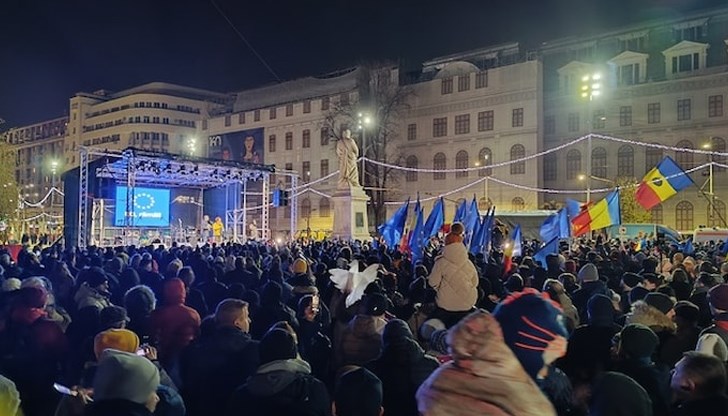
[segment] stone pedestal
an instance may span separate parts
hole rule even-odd
[[[332,196],[334,207],[333,230],[333,237],[345,240],[353,240],[357,239],[365,241],[370,239],[368,218],[367,211],[367,203],[369,199],[362,187],[351,187],[346,189],[337,189],[336,193]]]

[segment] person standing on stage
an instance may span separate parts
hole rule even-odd
[[[215,217],[215,221],[212,225],[212,229],[214,241],[215,242],[219,244],[222,243],[223,239],[223,233],[224,225],[223,225],[221,217]]]

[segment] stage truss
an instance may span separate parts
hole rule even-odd
[[[79,185],[78,247],[87,248],[90,232],[89,227],[92,223],[89,217],[89,178],[104,178],[113,180],[117,185],[124,184],[127,190],[127,212],[132,212],[135,186],[151,186],[173,188],[190,188],[202,190],[227,186],[226,199],[230,194],[230,186],[240,184],[241,192],[235,192],[235,209],[226,211],[226,230],[232,228],[234,242],[245,236],[247,213],[248,209],[261,209],[261,238],[265,240],[270,239],[270,175],[274,174],[291,176],[295,191],[297,174],[293,172],[276,172],[273,165],[253,164],[183,156],[129,148],[122,151],[105,150],[89,147],[80,147]],[[248,182],[262,182],[260,207],[246,207]],[[131,218],[126,217],[123,233],[125,240],[130,237],[132,228]],[[90,172],[89,161],[106,158],[106,163]],[[291,191],[291,209],[297,206],[297,195]],[[295,217],[292,211],[291,220],[291,227],[297,226]],[[242,226],[243,236],[238,235]]]

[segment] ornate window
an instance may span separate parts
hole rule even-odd
[[[628,145],[622,145],[618,150],[618,164],[617,171],[619,177],[625,177],[629,178],[634,177],[634,151],[632,147]]]
[[[411,168],[418,169],[418,158],[412,154],[411,156],[407,157],[406,162],[406,167]],[[418,175],[417,171],[407,171],[405,175],[406,182],[412,182],[417,181]]]
[[[437,153],[433,159],[433,168],[436,170],[442,170],[447,169],[447,159],[444,153]],[[433,180],[446,180],[446,172],[433,172]]]
[[[520,197],[516,197],[512,199],[512,211],[516,212],[525,210],[525,204],[524,200]]]
[[[516,144],[511,147],[510,152],[510,160],[516,160],[521,159],[525,157],[525,147],[520,144]],[[510,174],[525,174],[526,169],[526,165],[525,161],[522,161],[510,164]]]
[[[571,149],[567,154],[566,161],[566,165],[567,179],[572,180],[576,178],[582,171],[582,163],[581,152],[576,149]]]
[[[694,209],[692,203],[686,201],[682,201],[676,205],[675,214],[676,229],[679,231],[692,231],[694,228]]]
[[[460,171],[456,172],[456,178],[464,178],[468,177],[468,172],[467,170],[469,162],[469,156],[467,151],[461,149],[456,155],[456,169],[463,169]]]

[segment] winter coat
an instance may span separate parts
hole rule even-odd
[[[724,415],[728,414],[728,397],[724,396],[717,396],[709,398],[681,403],[673,407],[673,411],[672,415],[677,416],[692,416],[715,415]]]
[[[701,336],[707,333],[713,333],[719,335],[728,346],[728,313],[722,313],[717,315],[714,319],[714,324],[705,329],[701,332]]]
[[[298,359],[272,361],[260,366],[255,374],[242,386],[234,392],[228,404],[225,415],[230,416],[244,415],[249,416],[266,416],[275,415],[298,416],[329,416],[331,412],[330,399],[326,388],[322,382],[310,375],[310,367],[305,361]]]
[[[427,355],[414,340],[407,338],[388,345],[384,348],[379,358],[365,365],[371,371],[383,382],[383,406],[385,410],[384,416],[418,416],[417,405],[415,395],[418,388],[438,366],[437,360]]]
[[[445,246],[442,255],[438,257],[427,280],[429,285],[436,290],[436,305],[445,310],[456,312],[470,310],[475,305],[477,298],[478,275],[475,267],[469,259],[466,247],[460,243],[453,243]]]
[[[288,322],[294,330],[298,330],[299,326],[299,322],[293,309],[281,302],[267,305],[263,304],[257,312],[251,324],[251,335],[256,339],[261,339],[272,325],[280,321]]]
[[[614,370],[628,376],[634,380],[645,389],[652,402],[653,416],[668,416],[671,397],[671,393],[669,383],[669,373],[665,370],[659,368],[649,361],[644,361],[633,359],[627,359],[616,366]]]
[[[608,289],[604,281],[599,280],[594,281],[583,282],[581,288],[575,291],[572,297],[573,304],[577,309],[579,313],[580,322],[588,322],[587,304],[590,298],[596,294],[601,294],[608,295]]]
[[[504,342],[501,328],[496,320],[487,312],[480,310],[469,315],[449,331],[448,339],[454,360],[436,369],[419,388],[416,395],[419,412],[424,416],[465,416],[488,415],[548,416],[556,414],[552,405],[522,366],[511,350]]]
[[[348,324],[342,333],[338,350],[337,359],[339,366],[348,364],[355,365],[362,365],[377,358],[380,354],[382,345],[381,337],[386,321],[382,318],[365,315],[356,315]]]
[[[77,306],[77,310],[91,306],[100,310],[104,308],[112,305],[108,296],[91,287],[87,283],[83,283],[79,288],[74,297]]]
[[[153,311],[150,317],[150,327],[154,338],[158,340],[160,359],[166,363],[173,358],[198,335],[201,323],[201,318],[195,310],[184,305],[186,295],[183,283],[177,279],[170,279],[174,282],[165,282],[165,297],[166,305]]]
[[[259,362],[258,342],[253,340],[250,335],[232,326],[216,328],[210,336],[202,337],[191,344],[183,351],[180,362],[180,370],[182,382],[182,394],[188,410],[187,416],[221,415],[224,411],[227,403],[234,390],[245,382],[248,377],[256,372]]]
[[[634,323],[638,323],[650,327],[659,338],[659,343],[652,358],[654,362],[667,368],[673,368],[680,357],[669,356],[668,351],[663,351],[664,346],[669,343],[669,340],[675,336],[676,327],[672,320],[659,310],[649,305],[643,301],[637,301],[632,306],[632,312],[626,316],[625,326]]]

